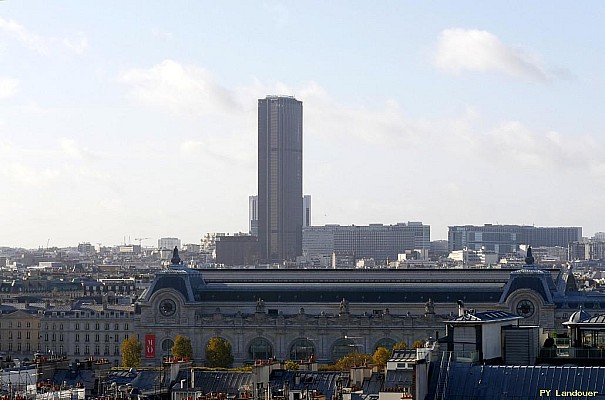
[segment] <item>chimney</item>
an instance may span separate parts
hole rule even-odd
[[[458,308],[458,316],[464,316],[465,314],[465,308],[464,304],[462,300],[457,300]]]

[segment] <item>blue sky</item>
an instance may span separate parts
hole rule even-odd
[[[267,94],[293,94],[304,103],[304,192],[312,195],[313,223],[365,224],[421,221],[432,226],[432,239],[446,239],[448,225],[493,223],[532,224],[539,226],[582,226],[586,237],[604,229],[605,186],[604,104],[605,96],[605,28],[601,22],[605,4],[595,1],[572,5],[561,2],[477,2],[245,1],[0,1],[0,226],[0,245],[32,247],[73,245],[85,241],[110,245],[149,236],[148,246],[165,235],[196,243],[206,232],[247,232],[247,198],[256,192],[256,103]]]

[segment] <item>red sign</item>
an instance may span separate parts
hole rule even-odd
[[[156,344],[155,335],[146,335],[145,338],[145,357],[148,358],[154,358],[156,349],[155,348]]]

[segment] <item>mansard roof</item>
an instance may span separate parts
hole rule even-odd
[[[510,279],[503,291],[500,301],[501,303],[505,302],[509,295],[519,289],[531,289],[538,293],[546,304],[550,304],[554,303],[554,298],[559,295],[556,285],[550,272],[531,266],[526,266],[519,270],[511,272]]]
[[[199,295],[200,291],[205,285],[201,272],[181,265],[173,265],[169,268],[157,273],[155,278],[150,287],[143,292],[141,298],[145,301],[149,301],[153,294],[163,289],[172,289],[180,293],[186,302],[193,302],[201,300]]]
[[[520,289],[529,289],[537,293],[546,304],[554,304],[559,307],[569,303],[581,303],[605,305],[605,296],[598,296],[575,292],[567,295],[558,289],[554,279],[559,275],[559,270],[544,269],[528,266],[516,271],[489,269],[484,270],[452,269],[447,270],[431,269],[400,270],[396,269],[316,269],[310,270],[290,269],[191,269],[182,265],[174,265],[158,273],[148,289],[144,291],[140,298],[143,302],[148,302],[157,291],[168,289],[178,292],[186,303],[206,302],[246,302],[259,300],[281,303],[330,302],[339,302],[344,298],[351,302],[364,303],[424,303],[430,298],[437,303],[450,303],[460,299],[472,303],[505,303],[510,295]]]

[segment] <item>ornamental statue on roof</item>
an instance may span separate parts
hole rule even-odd
[[[174,250],[173,251],[173,255],[171,259],[171,264],[174,265],[179,265],[181,264],[181,260],[178,253],[178,247],[175,246]]]
[[[530,266],[533,265],[535,260],[532,254],[532,250],[531,246],[528,246],[527,253],[525,260],[526,265]]]
[[[435,313],[435,306],[433,301],[432,298],[429,298],[427,302],[425,304],[425,315],[434,315]]]
[[[259,313],[263,313],[265,310],[265,305],[264,301],[260,298],[258,298],[256,304],[256,312]]]
[[[345,299],[343,298],[339,305],[339,314],[348,314],[349,312],[349,302]]]

